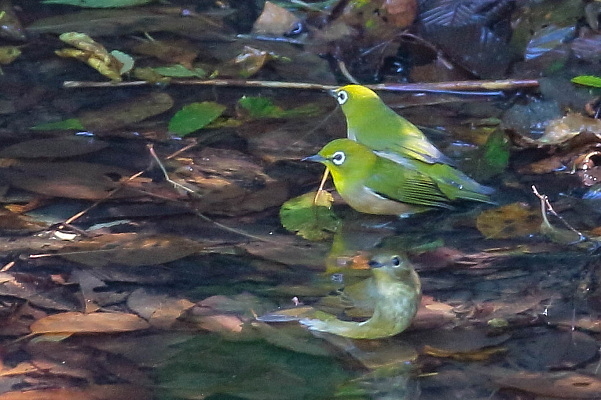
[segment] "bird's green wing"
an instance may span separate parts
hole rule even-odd
[[[396,153],[430,164],[439,163],[454,165],[454,162],[431,143],[420,129],[412,123],[399,115],[398,114],[395,122],[399,140],[389,145],[384,151]]]
[[[461,199],[491,203],[495,204],[488,196],[493,193],[494,189],[480,184],[459,170],[447,164],[428,164],[413,159],[401,157],[397,155],[393,155],[383,152],[376,151],[375,154],[388,159],[396,163],[409,170],[415,171],[426,176],[437,186],[439,191],[443,193],[445,197],[451,200]]]
[[[394,143],[387,148],[385,152],[395,153],[421,161],[430,164],[440,163],[450,165],[455,165],[453,161],[430,143],[424,140],[416,139],[409,137],[404,140]]]
[[[445,195],[451,199],[463,199],[490,203],[494,203],[489,196],[495,190],[487,186],[482,185],[469,177],[461,171],[444,164],[428,165],[428,173],[437,183],[439,188]]]
[[[366,180],[366,186],[370,188],[373,192],[383,197],[400,202],[418,205],[448,208],[453,208],[448,204],[449,200],[440,190],[435,182],[427,176],[413,169],[403,167],[389,160],[380,158],[377,163],[374,173]]]

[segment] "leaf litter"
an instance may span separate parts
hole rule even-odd
[[[77,41],[78,56],[104,69],[115,63],[97,43],[135,56],[133,76],[109,67],[111,78],[135,85],[136,68],[172,68],[172,80],[153,79],[151,89],[115,85],[27,94],[27,102],[13,94],[0,99],[6,123],[1,126],[3,202],[13,223],[2,225],[1,333],[4,343],[1,398],[151,398],[141,384],[171,398],[229,395],[242,398],[405,397],[421,385],[421,397],[517,398],[523,396],[599,398],[595,367],[598,345],[598,269],[595,250],[564,239],[577,231],[594,244],[600,224],[594,201],[598,159],[597,119],[580,114],[591,93],[569,82],[571,77],[597,74],[583,67],[595,57],[580,45],[595,32],[583,32],[574,42],[555,40],[545,28],[548,16],[559,18],[546,3],[515,9],[511,1],[474,9],[478,5],[433,2],[420,11],[412,1],[341,2],[331,9],[312,2],[286,11],[268,2],[260,19],[248,22],[243,5],[222,1],[222,10],[164,6],[82,11],[56,8],[58,16],[2,5],[13,21],[27,14],[28,45],[22,55],[3,67],[17,93],[35,93],[43,79],[97,81],[107,80],[92,69],[55,57],[59,33],[82,32],[98,41]],[[444,101],[434,98],[424,113],[423,100],[407,96],[406,116],[438,117],[431,125],[449,132],[432,140],[482,180],[490,180],[499,192],[498,207],[425,215],[405,220],[367,218],[335,202],[332,208],[340,222],[332,239],[315,244],[284,231],[277,210],[288,200],[317,187],[318,171],[296,162],[346,131],[339,111],[323,93],[263,88],[183,87],[175,77],[186,73],[189,80],[215,76],[332,84],[342,75],[362,82],[416,80],[462,79],[503,75],[508,64],[509,14],[519,17],[512,46],[525,56],[514,68],[517,77],[548,75],[539,93],[512,93],[512,101]],[[421,276],[425,298],[410,331],[386,341],[353,342],[334,337],[315,337],[295,323],[293,312],[327,312],[353,319],[369,316],[369,310],[351,311],[337,293],[367,277],[366,253],[390,249],[408,253]],[[178,111],[195,104],[218,104],[199,124],[191,114],[184,138],[171,137],[169,126]],[[312,239],[334,230],[333,216],[325,227],[302,217]],[[583,13],[571,8],[556,24],[572,31]],[[268,324],[255,320],[258,316],[283,314],[292,309],[289,320]],[[555,215],[530,192],[533,183],[550,199]],[[494,131],[472,121],[493,116],[502,124]],[[64,216],[66,199],[76,199],[79,214]],[[544,104],[545,118],[521,105]],[[59,224],[35,223],[40,214],[20,215],[34,210]],[[579,62],[565,64],[567,49],[572,49]],[[32,68],[32,47],[40,48],[38,65]],[[555,76],[550,66],[566,69],[567,78]],[[405,32],[420,12],[420,28]],[[577,203],[582,192],[588,193],[586,210]],[[314,196],[307,196],[308,215],[313,216]],[[560,110],[566,103],[575,111],[563,116]],[[150,140],[158,157],[151,157],[146,146]],[[456,131],[452,124],[473,113]],[[149,43],[141,32],[157,32]],[[86,131],[76,136],[65,135],[65,130]]]

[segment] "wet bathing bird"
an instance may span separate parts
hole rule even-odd
[[[373,276],[360,288],[367,293],[361,293],[362,297],[369,299],[373,306],[373,314],[369,319],[363,322],[344,321],[337,319],[322,320],[318,319],[301,319],[300,323],[314,331],[325,332],[356,339],[374,339],[387,337],[395,335],[407,329],[417,312],[421,299],[421,284],[419,278],[412,265],[404,256],[386,253],[373,256],[369,263]]]
[[[453,161],[436,148],[416,126],[396,113],[381,100],[375,92],[363,86],[357,85],[348,85],[331,91],[331,95],[336,98],[346,118],[347,126],[347,137],[374,150],[383,152],[383,156],[396,160],[397,156],[421,161],[429,164],[440,163],[453,165]]]
[[[380,152],[375,152],[363,145],[348,139],[337,139],[327,144],[315,155],[307,157],[303,160],[323,163],[332,175],[337,192],[351,207],[362,213],[406,216],[436,207],[453,209],[451,202],[462,199],[488,203],[492,203],[489,196],[494,190],[476,182],[460,171],[447,164],[430,164],[412,159],[400,159],[396,162],[380,156]]]

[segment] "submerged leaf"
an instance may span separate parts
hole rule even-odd
[[[122,102],[112,104],[102,108],[95,110],[80,112],[78,115],[79,119],[86,129],[92,131],[109,131],[142,121],[153,116],[160,114],[172,108],[174,103],[173,99],[169,94],[162,92],[152,92],[138,97],[132,98]]]
[[[98,164],[72,161],[74,162],[33,162],[21,163],[0,169],[0,178],[18,188],[53,197],[61,197],[94,200],[105,198],[107,194],[121,186],[119,180],[133,174],[129,171],[116,167]],[[124,188],[112,195],[119,198],[133,196],[140,196],[140,194]]]
[[[269,1],[266,1],[262,12],[253,25],[252,32],[255,34],[265,35],[264,34],[281,36],[291,31],[295,25],[299,23],[299,18],[288,10]]]
[[[194,68],[190,69],[180,64],[176,64],[176,65],[161,67],[152,68],[152,70],[162,76],[169,77],[183,78],[188,77],[205,78],[207,75],[206,71],[201,68]]]
[[[151,2],[155,0],[43,0],[42,3],[47,4],[59,4],[77,6],[89,8],[108,8],[125,7],[129,7],[146,4]]]
[[[204,127],[221,115],[226,108],[225,106],[214,102],[200,102],[198,103],[192,103],[185,106],[173,116],[169,123],[169,130],[179,136],[185,136]]]
[[[108,143],[99,140],[94,138],[79,136],[66,136],[68,137],[57,138],[35,139],[22,142],[9,146],[0,150],[0,157],[9,158],[39,158],[43,157],[52,158],[62,158],[91,153],[108,147]]]
[[[34,126],[29,129],[34,130],[47,131],[50,130],[85,130],[85,128],[82,124],[79,119],[75,118],[54,122],[45,123]]]
[[[490,239],[502,239],[513,238],[530,234],[538,233],[541,222],[540,214],[523,203],[514,203],[482,212],[478,217],[476,223],[478,230],[486,237]]]
[[[132,267],[162,264],[182,258],[202,250],[203,245],[195,241],[177,236],[164,235],[153,237],[142,237],[136,236],[132,237],[126,234],[107,235],[78,242],[73,246],[65,247],[65,254],[60,254],[63,258],[86,265],[94,267],[101,267],[116,264],[120,264]]]
[[[321,191],[316,195],[312,192],[300,196],[292,199],[283,204],[280,210],[280,219],[282,224],[287,230],[297,232],[297,234],[308,240],[323,240],[328,238],[338,229],[339,221],[330,208],[333,198],[328,192]]]
[[[99,333],[122,332],[146,329],[150,326],[145,320],[133,314],[121,313],[98,313],[86,314],[78,312],[66,312],[48,316],[35,321],[30,328],[32,334],[65,333]]]
[[[320,110],[316,105],[309,104],[291,109],[285,110],[279,106],[275,105],[272,100],[264,97],[255,97],[243,96],[237,103],[248,113],[249,117],[257,119],[264,118],[280,118],[304,116],[309,116],[318,114]]]
[[[20,49],[16,46],[0,46],[0,64],[4,65],[9,64],[22,54],[21,53]]]

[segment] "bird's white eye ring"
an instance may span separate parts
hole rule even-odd
[[[346,157],[345,153],[341,151],[337,151],[331,156],[332,163],[338,166],[342,165],[345,161]]]
[[[348,93],[346,91],[342,90],[341,90],[337,92],[336,96],[337,102],[341,105],[345,104],[349,97]]]
[[[397,267],[401,265],[401,261],[399,257],[397,256],[393,256],[391,260],[393,266]]]

